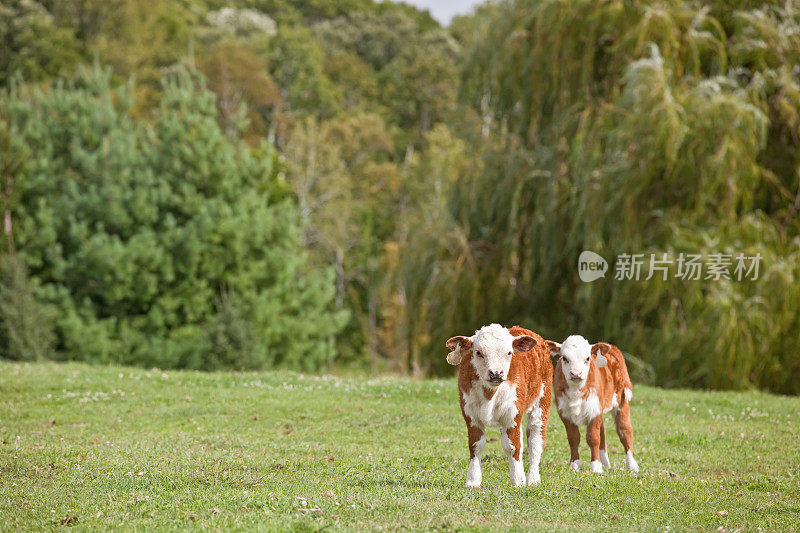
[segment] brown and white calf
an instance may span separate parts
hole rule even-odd
[[[539,466],[547,429],[551,399],[553,370],[548,347],[539,335],[518,326],[509,329],[497,324],[492,324],[478,329],[472,337],[458,336],[449,339],[446,344],[451,351],[447,358],[449,364],[460,365],[458,380],[461,409],[467,427],[470,458],[466,481],[467,488],[479,487],[482,479],[481,458],[486,442],[486,427],[499,427],[501,432],[501,446],[508,458],[510,478],[512,486],[532,485],[540,482]],[[527,436],[530,461],[527,478],[522,463],[522,418],[527,413]]]
[[[601,342],[591,345],[581,335],[572,335],[561,344],[547,341],[551,354],[559,356],[554,378],[554,394],[558,412],[565,426],[571,450],[571,466],[575,471],[580,469],[579,447],[580,437],[579,426],[587,426],[586,437],[591,453],[591,472],[602,473],[603,467],[610,468],[606,443],[606,435],[603,415],[610,411],[614,417],[617,432],[625,452],[624,464],[631,471],[638,472],[639,468],[632,452],[633,435],[630,417],[630,402],[632,395],[632,386],[623,355],[617,347]]]

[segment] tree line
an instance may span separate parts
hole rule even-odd
[[[799,302],[798,182],[800,11],[791,1],[491,1],[443,28],[427,13],[406,5],[368,0],[242,0],[234,3],[127,0],[8,1],[0,9],[0,186],[5,236],[0,264],[0,349],[5,358],[53,358],[202,369],[279,367],[315,371],[335,366],[434,374],[448,373],[441,341],[493,321],[523,324],[548,338],[561,339],[572,333],[616,343],[630,356],[633,378],[665,386],[760,388],[797,393]],[[761,257],[758,279],[616,279],[613,274],[586,284],[578,278],[577,257],[585,249],[610,259],[632,253],[677,259],[681,254]]]

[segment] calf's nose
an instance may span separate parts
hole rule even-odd
[[[493,379],[502,379],[504,373],[503,370],[489,370],[489,376],[490,380]]]

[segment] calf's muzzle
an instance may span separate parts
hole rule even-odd
[[[489,377],[489,381],[493,383],[503,383],[501,382],[505,380],[503,376],[504,372],[501,370],[494,371],[490,370],[488,373]]]

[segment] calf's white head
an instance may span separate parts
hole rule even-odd
[[[596,367],[601,368],[607,364],[607,360],[604,356],[612,348],[609,344],[601,342],[593,345],[580,335],[572,335],[561,344],[551,341],[547,341],[552,356],[560,356],[561,368],[568,385],[582,387],[587,379],[593,357]]]
[[[487,386],[495,387],[508,379],[512,358],[515,351],[525,352],[533,348],[536,344],[536,340],[528,335],[512,336],[508,329],[498,324],[491,324],[476,331],[472,337],[458,336],[450,338],[446,344],[449,349],[463,356],[470,352],[470,362],[473,366],[479,379]],[[447,361],[453,363],[449,355]]]

